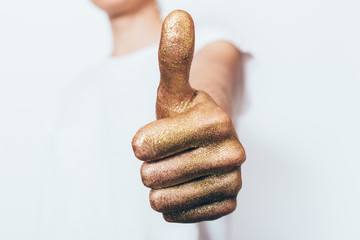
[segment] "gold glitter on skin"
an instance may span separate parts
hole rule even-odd
[[[160,73],[160,84],[158,90],[157,107],[156,105],[157,118],[163,118],[184,111],[188,106],[192,98],[196,95],[196,91],[192,89],[189,83],[190,70],[193,57],[195,37],[194,26],[193,20],[187,12],[178,10],[179,11],[174,11],[167,16],[163,23],[159,48],[158,52]]]
[[[189,79],[190,69],[194,51],[194,25],[190,15],[184,11],[178,10],[169,14],[164,21],[159,49],[159,63],[161,76],[156,105],[157,120],[141,128],[133,138],[132,146],[136,157],[144,161],[141,171],[141,176],[144,184],[152,189],[150,193],[151,206],[156,210],[163,213],[164,219],[171,222],[195,222],[215,219],[230,213],[236,208],[236,196],[241,187],[241,165],[245,160],[245,152],[238,139],[230,117],[221,109],[207,93],[190,88]]]
[[[220,143],[193,149],[167,158],[160,161],[146,162],[142,165],[141,172],[143,182],[145,186],[155,189],[163,188],[180,184],[192,180],[192,179],[213,174],[226,172],[238,167],[242,164],[244,157],[243,148],[238,145],[236,139],[232,139]],[[240,151],[242,154],[238,155]]]
[[[169,222],[188,223],[193,223],[203,221],[214,220],[219,218],[225,215],[229,214],[235,210],[237,204],[236,202],[236,198],[232,198],[223,201],[217,202],[210,204],[203,205],[195,208],[186,210],[169,212],[163,214],[165,220]]]
[[[214,200],[220,201],[226,198],[235,197],[240,190],[241,186],[241,173],[240,169],[238,169],[226,174],[212,175],[208,177],[198,179],[198,180],[189,182],[169,188],[167,188],[156,190],[151,190],[150,195],[150,202],[153,209],[160,212],[167,212],[185,208],[189,208],[206,203],[214,202]]]

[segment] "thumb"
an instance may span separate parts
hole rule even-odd
[[[194,48],[194,24],[192,18],[187,12],[180,10],[175,10],[168,15],[163,22],[160,42],[158,55],[159,59],[160,75],[160,82],[158,90],[156,109],[157,117],[158,119],[176,114],[185,111],[194,96],[197,92],[189,85],[189,79],[191,64],[193,58]]]

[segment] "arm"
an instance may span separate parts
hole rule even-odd
[[[198,52],[194,57],[190,77],[190,83],[192,87],[208,93],[221,108],[231,116],[232,114],[232,94],[235,81],[238,76],[239,66],[241,58],[241,54],[237,48],[229,42],[223,41],[219,41],[207,45]]]
[[[236,207],[236,198],[241,186],[241,174],[240,167],[245,159],[245,152],[238,139],[230,117],[223,109],[231,112],[231,90],[235,78],[237,53],[232,46],[227,43],[215,43],[215,47],[210,45],[202,50],[196,57],[190,80],[190,70],[194,48],[194,30],[192,19],[185,11],[174,11],[164,21],[159,51],[159,61],[161,77],[158,91],[156,108],[158,120],[143,127],[134,136],[132,144],[136,157],[144,161],[141,170],[141,175],[144,185],[150,188],[150,202],[153,209],[162,213],[166,221],[174,222],[195,222],[216,219],[232,212]]]

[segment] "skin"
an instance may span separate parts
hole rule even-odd
[[[158,42],[160,37],[161,27],[162,22],[158,8],[155,0],[92,0],[92,2],[107,13],[111,26],[112,30],[114,47],[112,56],[120,56],[134,52],[140,49]]]
[[[144,185],[150,188],[150,204],[153,209],[162,213],[165,220],[171,222],[189,223],[216,219],[232,212],[236,207],[236,198],[242,184],[241,177],[241,165],[245,160],[245,152],[238,138],[231,120],[232,98],[231,92],[236,78],[240,61],[240,53],[234,46],[227,42],[218,42],[210,44],[202,49],[193,58],[194,46],[194,25],[190,15],[183,11],[174,11],[163,21],[159,50],[159,64],[161,76],[156,105],[157,120],[141,128],[133,138],[132,145],[136,157],[144,162],[141,168],[141,175]],[[141,24],[132,24],[138,28],[125,28],[127,22],[143,22],[135,19],[146,17],[137,14],[134,10],[116,15],[112,9],[108,14],[113,27],[114,37],[114,55],[126,54],[126,42],[142,30]],[[153,40],[158,41],[155,36],[160,32],[158,18],[150,12],[158,13],[155,2],[138,0],[131,2],[137,6],[140,12],[148,12],[148,17],[144,23],[153,27],[150,36],[154,36]],[[139,49],[151,43],[145,41],[143,37],[132,43],[131,49]],[[103,0],[115,4],[116,0]],[[119,5],[128,1],[118,0]],[[100,0],[93,0],[99,4]]]

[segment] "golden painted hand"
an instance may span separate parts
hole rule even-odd
[[[156,108],[157,120],[141,128],[133,138],[132,146],[136,157],[144,161],[141,170],[143,184],[150,188],[150,202],[153,209],[163,213],[165,220],[172,222],[195,222],[215,219],[230,213],[236,208],[236,197],[241,187],[241,174],[240,167],[245,159],[245,152],[236,135],[231,119],[214,101],[207,93],[193,89],[189,83],[189,77],[194,48],[194,25],[190,15],[183,11],[173,11],[164,21],[159,49],[159,61],[161,77],[157,98]]]

